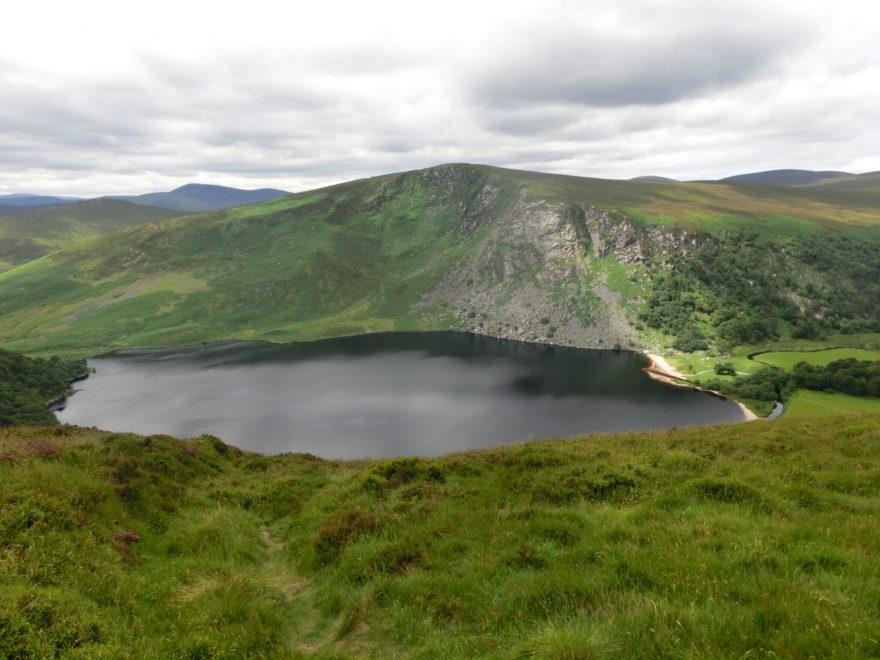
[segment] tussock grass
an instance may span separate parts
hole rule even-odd
[[[850,415],[828,419],[806,419],[541,442],[421,460],[323,461],[307,455],[261,456],[243,453],[209,436],[190,440],[109,433],[66,426],[0,429],[0,487],[0,656],[119,657],[135,649],[144,657],[473,657],[568,658],[655,657],[872,657],[880,653],[880,415]],[[38,442],[53,446],[54,452],[33,452],[27,448]]]

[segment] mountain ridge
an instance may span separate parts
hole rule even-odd
[[[265,201],[291,194],[286,191],[269,188],[248,190],[210,184],[189,183],[167,192],[159,192],[125,196],[114,196],[110,198],[119,199],[141,205],[157,207],[186,212],[204,212]]]
[[[779,169],[740,174],[726,177],[719,179],[720,182],[735,183],[748,183],[764,185],[793,186],[810,185],[837,178],[858,176],[851,173],[839,171],[820,171],[797,169]]]
[[[256,204],[128,228],[87,241],[0,275],[0,332],[8,349],[82,354],[122,346],[159,346],[237,338],[289,341],[385,330],[458,329],[511,338],[588,347],[629,346],[652,349],[675,337],[676,346],[692,350],[717,343],[743,344],[792,328],[811,333],[814,325],[875,327],[876,245],[880,238],[880,202],[870,205],[873,198],[819,190],[734,184],[640,183],[552,175],[465,164],[446,165],[353,181]]]

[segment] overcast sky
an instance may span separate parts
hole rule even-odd
[[[45,2],[31,0],[4,5],[0,54],[0,191],[89,195],[165,190],[192,181],[252,188],[267,186],[301,190],[358,177],[460,161],[580,175],[621,178],[652,174],[691,179],[786,167],[856,171],[880,170],[880,2],[873,0],[724,2],[674,1],[413,2],[266,2],[258,1]]]

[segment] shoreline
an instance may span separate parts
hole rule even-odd
[[[739,401],[726,396],[717,391],[709,390],[691,384],[682,373],[670,365],[666,359],[659,355],[650,353],[645,353],[650,363],[642,370],[655,380],[677,387],[681,387],[710,394],[733,402],[739,407],[745,418],[743,422],[750,422],[760,419],[756,414]]]

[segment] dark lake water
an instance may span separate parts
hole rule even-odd
[[[244,449],[266,453],[309,452],[322,457],[354,458],[405,455],[432,455],[547,437],[562,437],[585,433],[658,429],[688,425],[741,421],[744,417],[735,402],[659,383],[645,375],[646,358],[633,352],[573,349],[495,339],[470,334],[437,332],[433,333],[387,333],[288,345],[234,342],[179,349],[126,351],[88,360],[97,373],[76,385],[79,390],[58,415],[60,421],[118,431],[186,436],[208,433]]]

